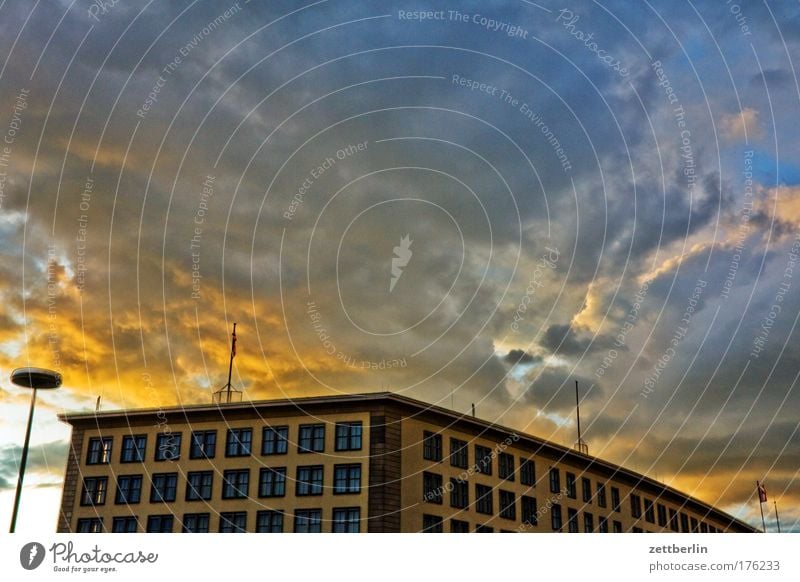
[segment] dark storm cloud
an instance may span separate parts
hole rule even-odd
[[[27,473],[44,473],[55,476],[60,476],[63,471],[69,444],[62,441],[55,441],[39,445],[34,445],[30,447],[27,463]],[[18,464],[22,448],[18,445],[5,445],[0,448],[0,490],[9,489],[13,487],[12,483],[16,483],[18,468]]]

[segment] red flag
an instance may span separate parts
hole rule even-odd
[[[237,339],[235,330],[235,326],[232,335],[232,342],[231,357],[235,357],[236,355],[236,343]]]
[[[764,503],[767,502],[767,494],[765,486],[761,483],[757,481],[757,487],[759,498],[760,503]]]

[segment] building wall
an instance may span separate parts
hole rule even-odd
[[[577,511],[577,530],[585,533],[584,513],[591,514],[593,531],[598,531],[601,516],[606,518],[609,532],[613,532],[614,522],[618,522],[621,531],[669,532],[669,508],[676,512],[677,527],[681,527],[681,512],[687,516],[689,527],[686,531],[726,531],[730,523],[711,518],[683,506],[681,499],[677,502],[658,497],[658,493],[635,487],[592,470],[584,470],[565,459],[544,456],[511,433],[490,438],[486,435],[480,436],[438,423],[415,419],[406,419],[403,432],[403,460],[402,531],[422,531],[425,514],[443,518],[443,531],[450,531],[452,519],[468,522],[470,532],[480,525],[491,527],[494,531],[535,532],[554,532],[551,521],[553,504],[561,507],[562,527],[559,531],[567,532],[569,509]],[[441,475],[444,489],[441,504],[426,499],[423,488],[424,472]],[[468,481],[469,506],[465,509],[451,507],[450,478]],[[425,460],[423,452],[425,431],[442,434],[442,461]],[[453,467],[449,457],[451,436],[468,443],[468,469]],[[492,462],[492,475],[486,475],[476,471],[475,444],[486,447],[497,453]],[[475,483],[491,487],[494,515],[477,513]],[[520,498],[523,494],[536,498],[538,521],[535,525],[523,523]],[[515,500],[515,520],[498,516],[500,490],[514,493]],[[522,459],[532,459],[535,464],[535,486],[520,484],[520,464]],[[515,473],[513,479],[501,479],[499,475],[499,452],[513,455]],[[637,493],[641,500],[642,516],[633,518],[630,496]],[[558,468],[560,487],[558,492],[551,492],[549,471]],[[596,496],[598,483],[605,483],[606,507],[600,507]],[[571,498],[566,490],[567,472],[575,476],[575,498]],[[619,512],[612,508],[611,487],[619,490],[620,499]],[[648,521],[644,512],[645,499],[653,503],[653,523]],[[583,478],[589,478],[591,495],[588,502],[583,501]],[[658,504],[664,505],[667,525],[659,526]]]
[[[112,517],[135,516],[139,519],[139,531],[144,531],[149,515],[172,514],[176,517],[173,531],[180,531],[182,516],[187,513],[210,513],[210,532],[218,531],[220,512],[247,511],[247,531],[255,531],[256,511],[268,509],[285,511],[284,531],[292,531],[294,509],[322,509],[322,532],[330,531],[333,507],[360,507],[362,521],[368,513],[368,495],[370,447],[369,415],[365,412],[305,416],[238,419],[226,423],[218,421],[200,421],[189,424],[170,423],[169,430],[174,434],[181,433],[181,452],[179,460],[155,461],[156,436],[165,430],[153,423],[100,429],[76,429],[74,443],[80,453],[79,470],[74,481],[68,474],[62,508],[63,518],[58,531],[76,531],[78,520],[84,518],[103,517],[104,531],[111,531]],[[295,496],[296,468],[302,465],[323,465],[324,490],[321,496]],[[262,467],[287,467],[286,496],[279,498],[258,498],[259,473]],[[361,491],[357,494],[333,494],[334,464],[361,463]],[[334,452],[335,426],[336,421],[362,421],[362,450]],[[249,499],[222,499],[223,472],[230,469],[249,469]],[[297,438],[300,424],[325,423],[325,450],[321,453],[299,453]],[[211,501],[186,501],[187,472],[209,470],[214,471]],[[262,430],[265,425],[289,427],[289,444],[287,454],[261,456]],[[225,457],[226,434],[229,428],[253,428],[252,456],[247,457]],[[153,473],[178,473],[177,493],[175,502],[150,502],[150,486]],[[190,434],[196,430],[217,430],[216,453],[214,459],[189,459]],[[105,504],[100,506],[80,506],[82,479],[96,476],[108,476],[109,483]],[[117,476],[143,474],[141,501],[136,505],[115,504]],[[144,462],[122,463],[120,459],[123,435],[148,435]],[[92,437],[112,437],[113,445],[110,464],[86,465],[88,445]],[[361,531],[366,531],[363,520]]]

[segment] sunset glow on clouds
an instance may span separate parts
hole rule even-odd
[[[238,322],[233,380],[250,399],[391,390],[435,404],[466,412],[474,402],[481,417],[570,446],[574,441],[574,380],[583,388],[584,435],[593,454],[645,473],[756,524],[755,480],[764,480],[781,507],[786,528],[800,529],[797,318],[800,313],[800,139],[796,131],[800,86],[789,58],[800,45],[800,17],[795,5],[746,4],[747,35],[725,3],[576,4],[568,9],[545,2],[463,2],[444,8],[441,20],[407,17],[425,4],[339,2],[121,3],[91,18],[86,3],[5,3],[0,9],[0,140],[14,130],[0,166],[0,374],[25,365],[56,368],[66,381],[59,393],[42,395],[34,437],[38,459],[30,468],[30,485],[58,492],[69,432],[54,416],[66,410],[127,407],[204,403],[226,381],[232,322]],[[0,518],[9,513],[29,395],[5,381],[0,384]],[[22,525],[51,532],[59,495],[44,493],[35,519]],[[408,235],[410,254],[392,288],[392,260]]]

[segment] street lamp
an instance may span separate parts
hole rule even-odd
[[[27,459],[33,417],[38,389],[54,389],[60,387],[62,382],[61,374],[45,369],[28,367],[14,370],[11,375],[11,382],[15,385],[32,389],[32,394],[25,438],[21,456],[18,480],[10,528],[10,533],[14,533],[15,529]]]

